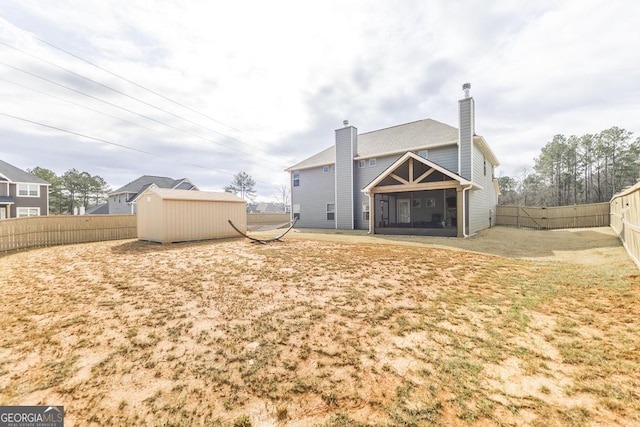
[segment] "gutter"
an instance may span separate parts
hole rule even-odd
[[[467,187],[463,188],[462,195],[463,201],[462,199],[463,204],[462,208],[463,210],[463,225],[462,223],[463,231],[463,238],[467,238],[471,236],[466,232],[466,215],[466,203],[465,192],[473,187],[473,184],[469,184]]]

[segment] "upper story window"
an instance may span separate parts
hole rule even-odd
[[[483,157],[483,166],[484,176],[488,175],[487,174],[487,164],[486,159],[487,158]]]
[[[323,173],[329,173],[330,169],[330,167],[328,166],[323,166]]]
[[[298,171],[294,171],[292,174],[292,179],[293,187],[298,187],[300,184],[300,172]]]
[[[361,168],[365,168],[366,164],[365,160],[360,160],[358,163],[358,167]]]
[[[418,156],[419,156],[426,159],[428,158],[428,150],[421,150],[419,151],[418,152]]]
[[[40,193],[39,194],[40,186],[37,184],[18,184],[18,196],[27,197],[39,197]]]
[[[373,167],[376,166],[376,158],[372,158],[374,159],[369,159],[369,167]]]

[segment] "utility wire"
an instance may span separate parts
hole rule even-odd
[[[133,122],[92,108],[87,106],[55,95],[49,94],[43,91],[6,79],[0,77],[0,81],[1,80],[14,85],[40,94],[49,97],[74,105],[117,120],[158,133],[161,131],[151,128],[138,123]]]
[[[161,121],[110,102],[86,93],[76,89],[54,81],[6,63],[0,60],[0,64],[4,65],[15,70],[63,88],[98,101],[119,109],[126,111],[130,113],[144,118],[183,133],[215,144],[222,145],[227,148],[238,152],[247,156],[247,153],[233,146],[227,146],[217,141],[212,140],[192,132],[181,129],[177,127]]]
[[[139,149],[126,145],[100,138],[94,137],[81,133],[36,121],[6,113],[0,111],[0,115],[51,129],[70,134],[91,140],[118,147],[140,153],[171,161],[180,163],[185,165],[202,169],[219,174],[233,174],[230,171],[222,169],[214,170],[209,167],[182,161],[172,157],[163,156],[152,152]],[[274,183],[258,180],[254,181],[274,187]]]
[[[241,130],[220,121],[210,116],[200,112],[184,104],[169,98],[164,95],[137,83],[127,78],[109,70],[81,57],[51,43],[37,37],[29,33],[28,34],[32,37],[42,43],[50,47],[88,64],[103,71],[127,82],[139,88],[144,90],[172,103],[210,120],[250,137],[256,139],[263,144],[269,145],[274,148],[281,150],[281,148],[258,139],[253,136],[246,133]]]
[[[261,148],[254,146],[235,137],[200,124],[194,121],[152,104],[139,98],[129,95],[124,92],[99,82],[23,50],[0,40],[0,44],[17,51],[30,57],[97,85],[127,97],[148,106],[204,129],[218,134],[222,136],[238,142],[248,147],[253,150],[261,150]],[[6,63],[0,62],[7,66],[54,84],[76,92],[121,109],[187,134],[214,144],[218,144],[225,147],[246,155],[246,153],[232,146],[226,145],[221,142],[210,139],[197,134],[157,120],[101,99],[61,84],[55,82]],[[216,120],[176,101],[174,101],[167,97],[99,66],[54,45],[31,35],[35,39],[99,69],[115,76],[142,89],[202,116],[216,122],[242,133],[247,134],[240,130]],[[285,166],[281,159],[278,163],[281,167]],[[93,111],[97,111],[87,107],[83,107]],[[142,127],[148,129],[146,126],[140,125]],[[271,146],[279,150],[279,147]],[[262,144],[271,145],[266,143]]]
[[[137,152],[160,158],[176,161],[180,161],[173,158],[171,158],[143,150],[110,141],[101,138],[93,137],[88,135],[62,128],[36,121],[2,112],[0,112],[0,115],[8,117],[25,122],[71,134],[84,138],[96,141],[115,146]],[[181,162],[187,165],[207,170],[211,170],[210,168],[200,165]]]
[[[20,48],[11,45],[0,40],[0,44],[20,52],[25,55],[44,63],[62,70],[68,73],[102,87],[124,96],[155,109],[197,126],[208,131],[213,132],[225,137],[233,139],[240,143],[255,149],[256,147],[232,136],[223,133],[219,131],[202,125],[194,121],[153,104],[97,81],[47,60],[32,54]]]

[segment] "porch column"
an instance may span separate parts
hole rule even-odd
[[[463,200],[464,194],[462,186],[456,189],[456,204],[457,218],[456,222],[457,230],[457,237],[461,238],[464,237],[464,205]]]

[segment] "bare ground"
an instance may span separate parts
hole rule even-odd
[[[160,245],[130,240],[41,249],[2,257],[0,323],[0,405],[64,404],[66,425],[322,425],[640,425],[640,281],[638,272],[609,228],[562,231],[532,231],[496,227],[467,239],[368,236],[362,233],[294,231],[283,242],[264,246],[236,240]]]

